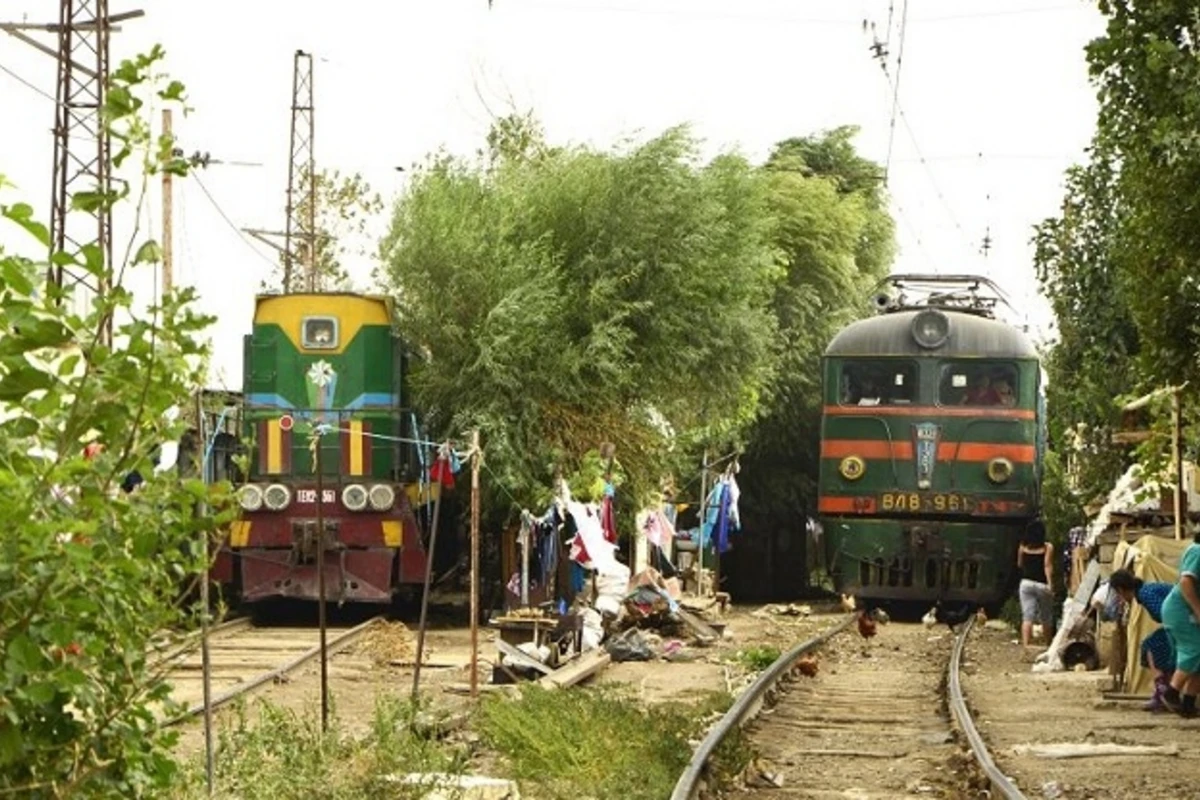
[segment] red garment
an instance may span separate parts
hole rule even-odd
[[[448,459],[442,456],[439,456],[430,470],[430,478],[432,482],[440,483],[444,488],[453,489],[455,485],[455,480]]]
[[[600,514],[600,523],[606,540],[611,543],[616,544],[618,540],[617,529],[616,529],[613,506],[613,500],[612,496],[606,494],[602,500]]]

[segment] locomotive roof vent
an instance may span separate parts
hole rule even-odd
[[[950,331],[950,321],[946,314],[940,311],[932,309],[927,309],[918,313],[912,320],[912,334],[914,339],[919,346],[926,349],[935,349],[940,347],[947,341]]]

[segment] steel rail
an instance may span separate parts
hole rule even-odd
[[[847,628],[856,618],[856,614],[848,614],[842,621],[819,635],[795,646],[775,661],[741,694],[722,718],[709,732],[698,747],[687,767],[678,780],[671,795],[671,800],[692,800],[696,795],[706,766],[711,755],[729,733],[754,717],[761,710],[765,696],[787,672],[791,670],[797,660]]]
[[[291,672],[320,655],[322,647],[318,644],[285,663],[271,670],[259,674],[250,680],[231,688],[212,698],[210,706],[215,709],[237,697]],[[372,618],[346,631],[327,642],[325,648],[327,655],[331,655],[351,645],[373,625],[385,618],[381,615]],[[180,714],[162,723],[162,727],[168,727],[178,724],[204,712],[205,704],[200,702]]]
[[[174,661],[192,652],[200,646],[201,631],[197,630],[188,632],[175,641],[167,643],[161,651],[153,654],[152,669]],[[242,616],[226,620],[209,629],[210,640],[214,635],[227,634],[248,626],[251,622],[251,616]]]
[[[995,764],[986,745],[974,724],[964,699],[959,675],[962,652],[968,635],[974,625],[975,617],[971,616],[955,638],[948,669],[949,679],[948,683],[949,707],[956,721],[965,734],[972,754],[984,772],[991,786],[1007,800],[1028,800],[1016,786]]]

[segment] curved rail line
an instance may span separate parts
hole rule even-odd
[[[974,625],[975,618],[971,617],[963,627],[954,642],[948,669],[949,679],[948,683],[949,707],[956,721],[966,736],[971,753],[984,772],[993,789],[1007,800],[1026,800],[1026,796],[1015,785],[995,764],[988,749],[976,727],[967,707],[962,691],[960,679],[960,668],[962,652],[968,635]]]
[[[294,671],[320,655],[321,648],[319,643],[295,655],[286,661],[265,670],[255,672],[235,685],[213,696],[208,706],[215,709],[238,697]],[[385,617],[377,616],[349,629],[341,631],[331,631],[326,643],[326,654],[332,655],[348,647],[358,640],[367,630]],[[206,705],[201,702],[190,705],[184,712],[160,722],[163,727],[173,726],[203,713]],[[264,636],[279,635],[279,628],[263,628],[262,632]],[[315,628],[311,633],[316,634]]]
[[[756,716],[773,693],[780,679],[791,671],[798,660],[849,627],[856,615],[850,614],[825,632],[794,647],[769,666],[737,699],[730,709],[705,737],[677,782],[670,800],[693,800],[697,797],[701,781],[710,757],[726,736]],[[963,696],[959,674],[964,644],[974,622],[973,618],[956,634],[948,667],[948,698],[951,712],[967,738],[970,750],[984,772],[992,787],[1008,800],[1028,800],[997,767],[970,716]]]
[[[755,716],[761,709],[768,693],[772,691],[780,678],[791,669],[797,660],[849,627],[856,617],[850,613],[842,621],[823,633],[792,648],[774,662],[741,694],[722,718],[709,732],[703,740],[676,784],[670,800],[690,800],[695,797],[707,763],[712,754],[728,734]]]

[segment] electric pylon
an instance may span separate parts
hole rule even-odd
[[[313,144],[315,130],[313,96],[313,67],[311,54],[297,49],[294,56],[290,143],[290,158],[287,189],[285,241],[282,255],[284,260],[283,291],[288,294],[301,284],[310,291],[316,289],[315,214],[316,188]],[[300,252],[306,278],[301,282],[295,278],[295,261],[298,247],[303,248]],[[301,198],[302,189],[307,191],[307,198]]]
[[[110,141],[103,118],[109,63],[110,19],[108,15],[108,0],[61,0],[58,33],[58,69],[51,219],[51,241],[53,252],[81,253],[91,244],[104,265],[99,277],[79,268],[51,264],[48,280],[69,295],[78,312],[85,312],[92,299],[103,296],[108,289],[104,275],[112,263],[112,214],[108,203],[98,201],[111,195]],[[73,210],[71,198],[80,193],[92,193],[91,202]],[[104,343],[111,343],[111,317],[102,326],[101,338]]]

